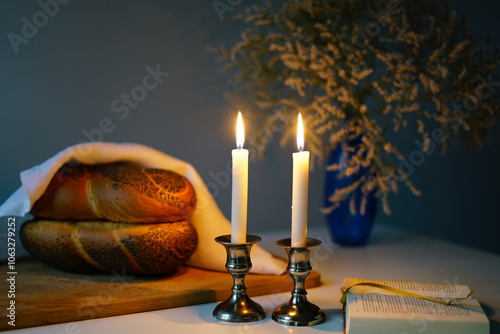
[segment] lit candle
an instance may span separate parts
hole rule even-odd
[[[306,245],[307,231],[308,197],[309,169],[309,161],[310,153],[307,151],[303,151],[304,147],[304,132],[301,113],[298,116],[297,139],[298,152],[293,153],[293,175],[292,198],[292,217],[291,240],[291,247],[302,247]]]
[[[231,243],[246,243],[247,218],[248,188],[248,163],[249,151],[243,148],[245,137],[243,122],[241,112],[238,112],[236,131],[236,141],[237,149],[232,149],[232,202],[231,225]]]

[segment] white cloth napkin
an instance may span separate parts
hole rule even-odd
[[[53,176],[62,165],[66,163],[84,164],[88,165],[106,163],[117,161],[128,161],[136,163],[145,168],[157,168],[171,170],[185,176],[192,184],[197,194],[197,205],[191,217],[191,221],[197,231],[199,239],[198,247],[186,264],[197,267],[214,270],[225,271],[226,253],[223,246],[216,243],[213,238],[231,233],[230,223],[224,216],[208,190],[203,180],[192,165],[147,146],[134,143],[111,143],[96,142],[81,144],[69,147],[39,165],[20,173],[22,186],[13,193],[0,207],[0,216],[23,216],[29,213],[31,208],[44,192]],[[258,245],[254,245],[251,250],[252,268],[250,272],[264,274],[282,274],[285,270],[286,264],[282,260],[275,257]]]

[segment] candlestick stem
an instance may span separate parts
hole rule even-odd
[[[248,322],[261,320],[266,316],[262,306],[250,299],[246,293],[246,287],[244,283],[245,277],[251,268],[252,264],[250,258],[250,250],[253,245],[261,240],[260,236],[246,235],[246,243],[231,243],[231,235],[224,235],[216,238],[215,241],[221,244],[225,247],[227,254],[226,268],[233,278],[232,294],[227,300],[217,305],[212,314],[216,319],[229,322]]]
[[[276,308],[272,315],[273,320],[281,324],[292,326],[310,326],[322,323],[325,319],[325,314],[319,307],[309,302],[306,297],[307,293],[305,286],[305,281],[312,270],[312,267],[309,260],[312,249],[321,244],[321,240],[307,238],[305,246],[301,247],[291,247],[291,238],[279,240],[277,243],[279,246],[284,248],[288,256],[288,263],[287,270],[294,283],[294,287],[292,291],[290,300]]]

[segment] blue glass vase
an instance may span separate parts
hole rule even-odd
[[[361,246],[368,243],[370,235],[376,214],[377,200],[374,193],[369,193],[368,195],[364,215],[360,212],[362,196],[361,191],[357,189],[355,205],[355,214],[350,211],[349,199],[343,200],[336,209],[326,215],[326,219],[328,227],[334,242],[340,245],[349,246]],[[367,168],[360,168],[359,172],[346,176],[346,171],[344,166],[338,170],[326,172],[325,189],[325,208],[332,205],[328,198],[338,189],[343,188],[351,184],[360,178],[363,174],[367,172]],[[338,145],[338,147],[330,152],[328,160],[328,165],[347,161],[355,152],[348,152],[342,148],[342,145]],[[348,146],[357,147],[360,141],[360,137],[349,142]]]

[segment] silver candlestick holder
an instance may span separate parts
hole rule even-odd
[[[292,247],[290,238],[277,241],[278,245],[286,250],[288,257],[288,261],[287,270],[294,283],[294,287],[292,291],[292,295],[290,300],[276,308],[272,315],[273,320],[281,324],[291,326],[310,326],[322,323],[325,319],[325,314],[319,307],[309,302],[306,297],[307,293],[305,286],[305,281],[312,270],[310,262],[310,254],[313,248],[321,244],[321,241],[313,238],[307,238],[305,247]]]
[[[228,322],[249,322],[261,320],[265,317],[265,313],[261,305],[251,300],[246,293],[246,287],[244,283],[245,277],[250,270],[252,266],[250,258],[250,250],[253,245],[261,240],[260,236],[250,235],[246,235],[246,243],[231,243],[231,235],[224,235],[215,238],[215,241],[224,246],[226,250],[227,254],[226,268],[233,278],[232,294],[227,300],[217,305],[212,314],[216,319]]]

